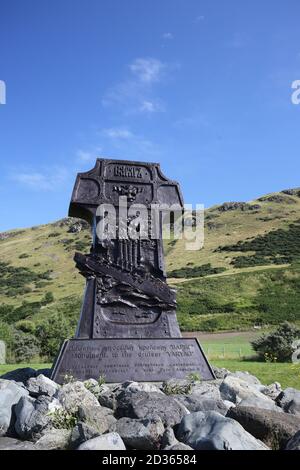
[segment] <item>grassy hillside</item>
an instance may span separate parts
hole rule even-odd
[[[170,241],[165,244],[166,258],[170,284],[178,288],[178,317],[183,330],[201,330],[212,331],[230,329],[246,329],[255,325],[276,324],[285,319],[300,321],[300,189],[266,195],[248,203],[225,203],[207,210],[205,216],[205,241],[203,249],[196,251],[185,251],[183,240]],[[88,252],[91,241],[90,229],[86,224],[74,219],[64,219],[57,222],[21,230],[14,230],[0,234],[1,261],[0,266],[0,322],[12,325],[21,324],[24,330],[24,321],[39,322],[60,311],[68,323],[69,331],[73,329],[79,316],[80,304],[85,282],[75,268],[73,260],[74,251]]]

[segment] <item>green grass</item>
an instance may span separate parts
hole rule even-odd
[[[34,369],[38,369],[51,368],[53,364],[49,363],[29,363],[31,364],[25,363],[19,363],[17,364],[0,364],[0,375],[2,375],[6,373],[7,372],[20,368],[30,367]]]
[[[210,363],[218,367],[223,367],[232,371],[246,371],[258,377],[263,384],[267,385],[276,381],[280,383],[283,388],[292,387],[300,389],[300,364],[284,363],[269,363],[249,361],[243,361],[226,359],[224,360],[212,360]]]

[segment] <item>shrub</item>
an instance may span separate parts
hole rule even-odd
[[[36,334],[40,341],[41,347],[41,351],[44,356],[51,358],[55,357],[63,340],[67,338],[72,336],[73,332],[73,326],[72,322],[68,319],[61,313],[55,313],[50,315],[48,318],[37,323],[36,330]]]
[[[52,303],[54,300],[54,296],[52,292],[46,292],[42,301],[45,304]]]
[[[292,344],[294,340],[299,338],[300,334],[300,330],[288,322],[284,322],[272,333],[262,335],[261,337],[251,342],[253,349],[257,352],[259,357],[270,362],[269,357],[274,363],[274,358],[281,362],[290,362],[292,354],[294,350]]]
[[[40,352],[39,349],[39,345],[38,341],[34,335],[17,330],[14,331],[13,346],[13,352],[15,359],[17,363],[29,361],[38,356]]]

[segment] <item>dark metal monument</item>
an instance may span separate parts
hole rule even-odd
[[[159,164],[107,159],[97,159],[95,167],[91,170],[77,175],[69,210],[69,216],[83,218],[93,226],[93,242],[90,254],[76,253],[74,258],[78,269],[86,279],[86,289],[80,318],[75,338],[63,343],[52,372],[52,378],[60,383],[67,373],[79,379],[98,378],[103,375],[107,382],[122,382],[127,380],[146,381],[159,381],[171,378],[184,378],[192,373],[199,373],[202,379],[213,379],[214,375],[202,350],[195,338],[182,338],[177,321],[175,291],[167,285],[164,265],[161,205],[168,205],[183,209],[183,201],[179,185],[162,174]],[[113,213],[117,222],[114,226],[109,212]],[[133,236],[128,236],[131,229]]]

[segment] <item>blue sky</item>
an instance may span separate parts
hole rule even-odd
[[[0,79],[6,82],[6,104],[0,106],[0,230],[45,223],[66,216],[75,174],[91,168],[97,156],[160,162],[165,175],[180,182],[186,203],[203,203],[207,206],[232,200],[249,200],[265,193],[300,185],[299,139],[300,131],[300,107],[291,103],[291,83],[300,78],[300,4],[298,0],[275,1],[205,0],[2,0],[0,7]]]

